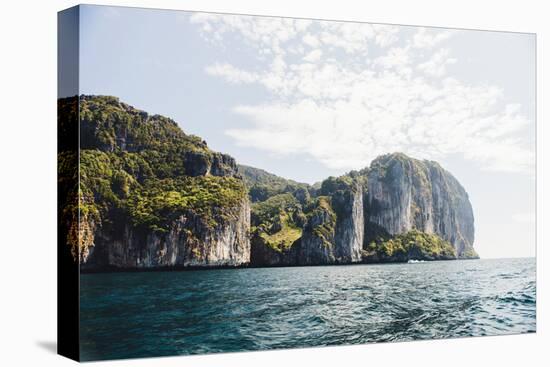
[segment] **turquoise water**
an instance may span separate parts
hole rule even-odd
[[[81,274],[81,356],[83,360],[107,359],[319,346],[331,345],[535,332],[536,325],[535,259],[517,259],[448,261],[411,264],[332,266],[127,273]]]

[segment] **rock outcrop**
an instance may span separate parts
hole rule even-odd
[[[474,217],[468,195],[459,182],[436,162],[414,159],[400,153],[389,154],[376,158],[368,168],[338,177],[330,177],[315,186],[288,180],[257,168],[238,165],[231,156],[210,150],[203,139],[184,133],[176,122],[166,117],[145,113],[109,96],[80,96],[79,121],[74,117],[60,122],[60,131],[76,132],[72,125],[80,124],[80,151],[78,155],[62,147],[58,155],[60,188],[66,197],[61,219],[66,232],[66,241],[74,259],[80,263],[83,270],[165,268],[170,267],[279,266],[341,264],[364,262],[403,262],[409,259],[440,260],[478,257],[474,249]],[[60,105],[75,111],[74,104],[61,100]],[[73,184],[77,174],[79,185]],[[72,169],[78,160],[78,169]]]
[[[366,226],[373,226],[384,229],[391,235],[397,235],[415,229],[429,234],[433,233],[450,242],[455,247],[458,258],[478,257],[473,250],[474,234],[474,219],[471,205],[467,193],[457,180],[436,162],[416,160],[399,153],[381,156],[373,161],[367,175],[368,179],[368,200],[367,205]]]
[[[250,206],[246,188],[235,161],[231,156],[210,150],[205,141],[198,137],[184,133],[175,121],[159,115],[150,115],[109,96],[82,96],[79,104],[79,121],[70,121],[80,124],[79,187],[69,188],[70,205],[65,208],[68,233],[67,240],[75,260],[79,261],[83,270],[93,270],[107,268],[131,269],[140,268],[238,266],[250,263]],[[58,155],[61,168],[71,162],[67,153]]]
[[[331,195],[317,197],[314,204],[314,208],[307,214],[305,222],[302,226],[302,235],[289,246],[277,246],[268,242],[268,240],[257,233],[252,237],[251,252],[251,265],[256,266],[322,265],[331,264],[347,264],[361,261],[364,228],[363,197],[363,189],[360,183],[352,181],[348,182],[338,181],[338,187],[333,186],[331,193],[328,189],[324,192]]]
[[[204,153],[204,152],[189,151],[184,153],[183,162],[185,169],[185,174],[193,177],[198,176],[210,175],[217,176],[238,176],[238,169],[234,158],[226,154],[215,152]]]
[[[339,182],[337,187],[325,188],[322,192],[331,196],[319,196],[317,206],[311,214],[304,228],[302,237],[297,250],[298,254],[297,261],[299,265],[342,264],[360,262],[363,244],[364,230],[363,195],[363,189],[361,184],[350,179],[349,182]]]
[[[266,240],[258,235],[256,234],[251,237],[251,242],[250,265],[256,267],[292,266],[298,265],[298,250],[300,246],[301,239],[296,240],[290,247],[279,249],[274,248],[268,244]]]
[[[337,216],[335,232],[336,258],[343,262],[357,262],[361,261],[361,252],[364,240],[364,219],[363,188],[360,183],[354,182],[349,189],[335,193],[332,197],[332,205],[335,209]]]
[[[335,241],[336,225],[337,219],[328,197],[319,197],[317,200],[317,206],[310,215],[308,220],[304,227],[303,234],[297,248],[297,263],[300,265],[314,265],[331,264],[341,262],[337,256],[339,252]]]
[[[113,268],[124,269],[174,267],[204,267],[237,266],[248,264],[250,260],[250,243],[249,239],[250,217],[250,210],[248,201],[245,197],[239,207],[234,208],[234,216],[223,220],[218,220],[214,228],[202,217],[190,212],[183,214],[171,223],[167,233],[159,233],[142,228],[137,228],[129,223],[122,225],[117,228],[105,227],[98,229],[95,233],[94,245],[89,248],[87,256],[82,259],[81,268],[85,270],[90,269],[106,269]]]

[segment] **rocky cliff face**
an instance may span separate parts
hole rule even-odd
[[[183,163],[185,168],[185,174],[191,176],[202,176],[206,175],[221,176],[238,176],[238,169],[234,158],[226,154],[222,154],[217,152],[206,154],[202,152],[189,151],[184,153]]]
[[[288,266],[293,266],[298,265],[298,250],[300,246],[301,239],[296,240],[289,248],[277,249],[267,244],[265,239],[257,235],[252,235],[251,242],[250,265],[257,267]]]
[[[205,141],[195,136],[185,134],[175,121],[159,115],[150,115],[109,96],[80,96],[79,113],[80,123],[79,187],[70,188],[71,205],[65,207],[69,237],[67,241],[72,250],[75,260],[81,262],[81,269],[90,270],[105,268],[151,268],[177,266],[185,267],[238,266],[248,264],[250,260],[250,206],[246,190],[235,161],[231,156],[210,150]],[[61,153],[58,157],[61,167],[68,164],[70,156]]]
[[[120,268],[124,269],[141,268],[180,267],[237,266],[250,263],[250,243],[249,239],[250,217],[250,210],[248,200],[244,199],[238,207],[234,208],[234,217],[221,220],[213,227],[200,216],[190,212],[181,215],[171,223],[166,233],[159,233],[142,228],[136,228],[128,222],[116,229],[107,227],[99,228],[95,233],[94,245],[90,246],[87,255],[82,258],[81,268],[85,269],[108,268]]]
[[[380,157],[373,161],[368,172],[367,226],[371,225],[384,229],[391,235],[402,234],[414,229],[427,233],[435,233],[452,244],[455,248],[459,258],[478,256],[473,252],[474,230],[474,221],[472,208],[465,190],[455,178],[438,164],[430,161],[421,161],[407,157],[403,154],[388,154]]]
[[[304,228],[302,237],[297,249],[298,253],[297,260],[300,265],[311,265],[341,263],[341,264],[359,262],[361,261],[361,251],[363,246],[364,228],[363,197],[362,185],[357,182],[348,182],[341,184],[337,187],[324,190],[325,194],[330,192],[331,196],[319,196],[317,208],[311,214]]]
[[[326,197],[319,197],[317,206],[311,214],[304,228],[302,236],[297,249],[297,263],[300,265],[313,265],[332,264],[340,261],[337,256],[340,251],[337,250],[335,241],[336,223],[336,215],[330,203],[330,199]]]
[[[67,199],[61,218],[67,233],[67,243],[75,260],[80,262],[82,269],[235,266],[284,266],[406,261],[410,259],[441,260],[457,258],[475,258],[473,212],[466,191],[454,177],[435,162],[417,160],[400,153],[384,155],[374,160],[369,168],[337,177],[329,177],[317,186],[294,182],[253,167],[239,166],[231,156],[210,150],[203,139],[184,133],[176,122],[166,117],[148,114],[121,102],[116,97],[80,96],[80,122],[73,118],[60,125],[62,131],[80,123],[80,155],[64,150],[58,154],[60,183]],[[79,159],[79,185],[74,185],[74,164]]]
[[[355,182],[349,189],[333,194],[332,199],[332,204],[336,211],[337,217],[335,232],[336,257],[343,262],[357,262],[361,261],[361,252],[364,240],[364,221],[363,188],[360,183]]]
[[[363,188],[359,183],[353,182],[348,186],[346,184],[335,189],[330,196],[321,196],[316,199],[313,210],[309,211],[301,229],[301,236],[289,246],[278,246],[268,243],[269,238],[256,234],[252,237],[251,254],[251,265],[256,266],[322,265],[327,264],[347,264],[361,261],[364,229],[363,196]]]

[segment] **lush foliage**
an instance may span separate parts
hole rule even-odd
[[[150,115],[143,111],[139,110],[119,101],[117,97],[103,96],[81,96],[80,101],[81,145],[82,149],[99,149],[109,151],[120,150],[135,151],[152,150],[160,153],[192,151],[200,151],[206,154],[211,154],[206,145],[199,137],[185,134],[173,120],[159,115]]]
[[[339,217],[345,216],[349,209],[349,204],[353,197],[362,185],[365,193],[367,189],[366,184],[366,177],[360,175],[353,171],[348,174],[338,177],[330,177],[323,181],[317,194],[329,197],[332,208]]]
[[[347,175],[343,175],[345,176],[335,177],[331,176],[322,182],[319,192],[320,195],[324,195],[326,196],[334,194],[335,192],[349,190],[353,189],[353,185],[354,181],[353,178]]]
[[[262,202],[252,204],[251,221],[253,234],[261,237],[266,245],[278,251],[288,249],[302,234],[302,228],[305,223],[306,218],[302,211],[302,207],[298,200],[291,194],[287,193],[273,196]]]
[[[289,249],[302,235],[302,227],[298,226],[292,219],[290,215],[286,213],[281,213],[279,221],[278,230],[272,233],[258,229],[257,230],[257,234],[263,239],[265,244],[275,250],[280,252]]]
[[[265,201],[252,204],[252,225],[269,224],[273,224],[274,220],[278,217],[281,212],[291,212],[299,209],[300,205],[293,195],[287,193],[285,194],[279,194],[271,197]]]
[[[196,136],[185,134],[173,120],[159,115],[150,115],[119,101],[118,98],[106,96],[80,96],[80,133],[81,149],[120,153],[138,153],[150,166],[156,177],[161,178],[171,178],[183,175],[202,175],[212,166],[213,161],[221,155],[210,150],[202,139]],[[204,169],[197,173],[197,165]]]
[[[238,207],[246,195],[246,189],[242,180],[233,176],[189,175],[190,169],[207,171],[220,154],[210,151],[200,138],[187,135],[171,120],[158,115],[152,116],[120,102],[117,98],[101,96],[82,96],[80,102],[81,128],[80,175],[79,187],[72,190],[75,199],[73,206],[68,205],[66,210],[75,210],[80,201],[80,215],[100,225],[115,225],[113,218],[122,219],[127,217],[134,225],[161,232],[166,231],[171,221],[179,215],[191,212],[200,216],[209,225],[213,226],[236,215]],[[65,175],[74,174],[70,169],[74,157],[62,151],[58,156],[61,181]]]
[[[323,221],[319,224],[315,223],[315,225],[312,229],[313,234],[314,234],[322,240],[324,245],[329,247],[333,245],[332,240],[334,236],[336,222],[337,216],[332,207],[331,198],[327,196],[319,196],[315,202],[312,210],[308,214],[309,217],[319,217],[328,219]]]
[[[239,209],[247,195],[253,203],[251,210],[251,235],[276,251],[286,251],[301,238],[304,229],[320,238],[326,246],[333,246],[335,231],[339,219],[349,215],[349,203],[356,199],[359,190],[366,194],[368,169],[353,171],[339,177],[331,177],[313,186],[286,179],[256,168],[237,165],[231,157],[211,151],[201,138],[185,134],[173,120],[159,115],[150,115],[108,96],[80,96],[80,155],[76,154],[75,147],[61,145],[58,157],[59,179],[66,201],[62,208],[64,220],[70,223],[79,217],[87,222],[91,234],[94,226],[116,226],[115,220],[157,232],[166,232],[175,219],[183,215],[191,214],[212,228],[239,215]],[[451,244],[437,236],[413,230],[401,235],[391,236],[381,227],[369,222],[365,228],[366,254],[376,254],[380,259],[411,258],[436,259],[456,258],[456,252]],[[372,163],[371,168],[380,172],[379,180],[393,180],[392,171],[405,169],[413,173],[414,185],[430,192],[429,177],[431,173],[425,162],[411,159],[400,153],[381,156]],[[60,115],[60,140],[71,141],[79,130],[73,127],[78,121],[74,100],[59,101]],[[473,249],[466,249],[465,257],[478,257]],[[422,215],[420,208],[413,207],[413,215]],[[80,172],[75,171],[79,161]]]
[[[367,250],[371,252],[375,252],[380,258],[393,258],[405,260],[410,259],[426,259],[430,260],[437,259],[449,259],[456,258],[456,251],[452,245],[435,234],[430,234],[413,229],[411,231],[395,236],[391,236],[383,240],[373,241],[369,244]]]
[[[222,177],[208,176],[188,177],[184,176],[180,178],[147,181],[145,185],[133,191],[126,203],[135,225],[147,225],[156,230],[161,230],[167,226],[171,220],[188,211],[192,211],[207,219],[210,226],[214,227],[220,219],[225,220],[238,215],[238,209],[246,190],[240,181],[232,177]]]
[[[349,196],[354,194],[358,188],[357,183],[363,183],[363,177],[355,173],[337,177],[330,177],[322,182],[319,189],[289,181],[261,170],[241,166],[240,171],[251,186],[249,193],[252,199],[257,201],[252,205],[252,232],[263,239],[266,245],[278,251],[289,248],[300,237],[306,226],[310,226],[308,230],[323,241],[324,246],[333,246],[335,228],[338,215],[344,215],[345,208],[342,207],[349,201]],[[263,195],[258,195],[259,191]],[[264,201],[263,196],[267,197]]]
[[[146,160],[137,153],[110,153],[93,150],[85,150],[81,152],[81,175],[80,188],[83,198],[91,198],[83,201],[90,204],[82,205],[81,210],[104,214],[100,217],[109,219],[108,211],[118,210],[119,215],[128,215],[136,226],[146,226],[153,230],[162,231],[166,229],[171,220],[187,211],[191,211],[202,216],[208,220],[210,225],[215,226],[217,220],[223,220],[236,214],[236,210],[246,193],[242,181],[232,177],[200,176],[195,177],[183,176],[172,178],[156,178]]]
[[[286,193],[292,194],[303,204],[309,200],[313,189],[309,185],[280,177],[260,169],[239,164],[238,169],[249,189],[249,195],[252,202],[259,202],[264,201],[276,195]]]
[[[240,165],[239,171],[246,183],[249,190],[249,197],[253,203],[251,213],[252,235],[260,238],[265,245],[278,252],[288,250],[302,235],[303,229],[307,219],[304,213],[312,202],[311,195],[314,190],[308,185],[285,179],[257,168]]]

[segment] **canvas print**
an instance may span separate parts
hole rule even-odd
[[[59,353],[83,361],[110,359],[248,351],[527,333],[536,332],[535,137],[535,34],[259,16],[84,5],[59,12],[58,186],[59,206]]]

